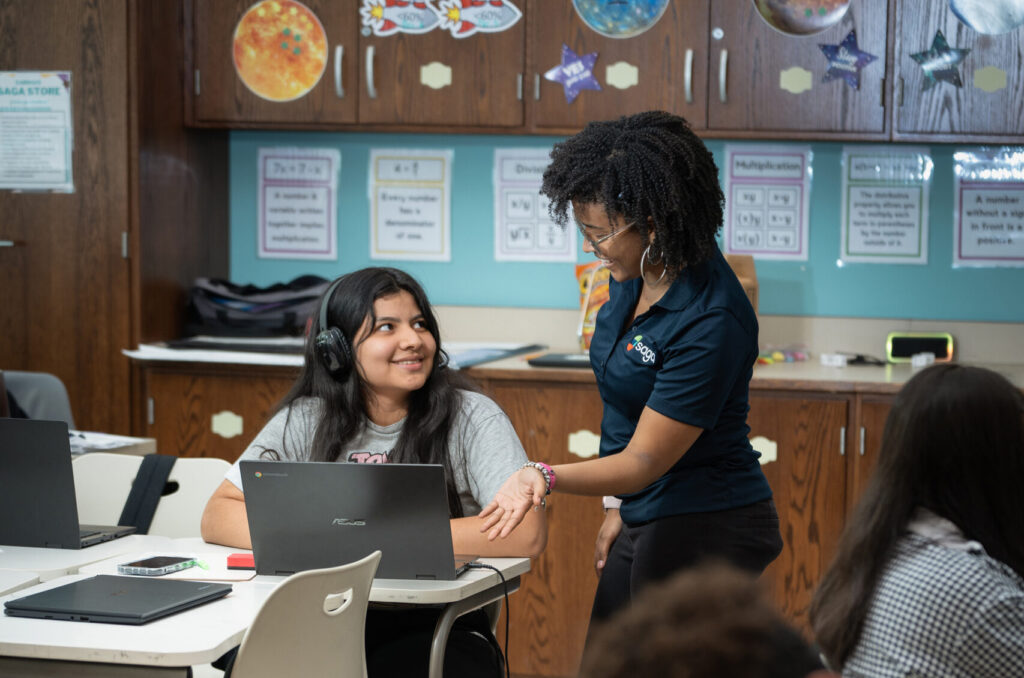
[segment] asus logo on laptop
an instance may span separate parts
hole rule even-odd
[[[366,524],[365,520],[360,519],[336,518],[332,520],[332,525],[341,526],[365,526]]]

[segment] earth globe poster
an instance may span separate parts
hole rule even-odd
[[[670,0],[573,0],[573,7],[583,22],[594,31],[606,37],[622,39],[635,37],[649,29],[659,21],[667,8]]]

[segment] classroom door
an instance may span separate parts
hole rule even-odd
[[[74,193],[16,193],[0,188],[0,299],[0,369],[43,371],[58,375],[67,386],[78,428],[129,433],[129,364],[119,351],[129,346],[130,320],[129,261],[122,256],[122,235],[129,232],[130,201],[128,92],[130,71],[128,52],[129,9],[126,0],[98,0],[87,3],[76,0],[18,0],[0,4],[0,71],[71,71]]]

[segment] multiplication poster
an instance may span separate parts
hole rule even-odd
[[[548,201],[539,191],[544,171],[549,163],[550,148],[527,149],[519,148],[495,148],[493,173],[495,230],[495,261],[525,261],[574,262],[576,258],[576,243],[575,230],[559,226],[550,220],[548,213]]]
[[[1024,267],[1024,147],[1004,147],[1003,148],[965,150],[954,153],[954,243],[953,266],[992,267]]]
[[[929,194],[933,171],[933,162],[927,149],[897,146],[856,146],[844,148],[842,153],[841,238],[840,260],[844,262],[926,264],[928,260],[928,216]]]
[[[330,148],[271,147],[258,149],[258,200],[259,230],[258,257],[264,258],[336,260],[338,224],[337,213],[337,186],[341,160],[340,151]]]
[[[804,261],[808,259],[808,219],[812,152],[809,146],[785,145],[746,147],[726,145],[725,189],[725,252],[737,254],[749,254],[761,259],[792,260]]]
[[[371,149],[370,156],[368,190],[371,208],[370,258],[375,259],[389,259],[447,261],[451,260],[450,227],[451,167],[454,154],[452,150],[421,150]]]

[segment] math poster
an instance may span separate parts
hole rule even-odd
[[[550,148],[525,149],[519,148],[495,148],[493,173],[495,228],[495,261],[576,262],[577,239],[575,229],[562,227],[551,221],[548,212],[548,201],[540,192],[543,173],[550,161]]]
[[[747,147],[726,145],[725,187],[725,252],[737,254],[749,254],[761,259],[806,261],[808,257],[809,202],[812,153],[809,146],[782,145]]]
[[[929,235],[928,226],[929,193],[934,166],[928,148],[892,146],[845,146],[842,153],[841,240],[840,261],[847,262],[894,264],[927,264]]]
[[[953,267],[1024,267],[1024,147],[1002,147],[965,150],[954,153],[954,242]]]
[[[337,187],[341,158],[338,149],[318,148],[259,148],[258,153],[258,193],[259,237],[258,254],[260,258],[334,260],[338,258],[337,242],[338,225],[337,210]]]
[[[370,258],[376,259],[451,261],[450,233],[451,169],[454,150],[421,150],[371,149],[370,156],[368,190],[371,208]]]

